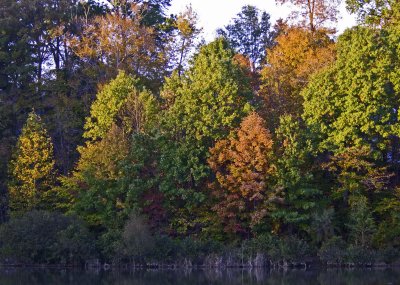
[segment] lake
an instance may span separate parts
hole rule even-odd
[[[311,285],[315,284],[322,285],[367,285],[390,284],[400,284],[400,269],[361,269],[346,270],[342,269],[306,270],[270,271],[266,270],[238,270],[234,269],[220,270],[193,270],[189,271],[171,270],[148,270],[127,272],[115,271],[99,272],[89,271],[54,270],[36,269],[0,269],[0,285],[45,285],[49,284],[66,285],[78,284],[87,285],[170,285],[245,285],[261,284],[298,285]]]

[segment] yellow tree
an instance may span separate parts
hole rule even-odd
[[[106,73],[106,79],[113,78],[120,69],[139,77],[144,80],[152,80],[153,84],[156,80],[162,80],[164,64],[167,62],[164,54],[157,44],[157,33],[152,27],[148,27],[142,24],[142,7],[138,5],[132,5],[131,12],[129,16],[116,10],[103,16],[97,16],[87,23],[79,36],[69,36],[68,41],[69,45],[75,54],[89,63],[97,63],[99,68]]]
[[[180,13],[174,23],[174,27],[176,28],[175,32],[170,40],[171,55],[170,55],[173,66],[177,71],[179,76],[181,76],[187,62],[194,50],[196,45],[197,39],[202,30],[202,29],[197,27],[198,20],[198,16],[193,10],[191,6],[188,6],[184,12]]]
[[[268,51],[268,63],[261,72],[261,85],[260,94],[264,100],[265,106],[263,114],[267,121],[270,130],[274,130],[279,125],[279,117],[285,114],[292,115],[296,117],[302,113],[302,108],[303,100],[299,92],[306,86],[312,74],[330,64],[335,60],[335,44],[327,35],[324,31],[317,31],[313,33],[307,29],[300,27],[285,27],[276,40],[276,44],[272,49]]]
[[[221,219],[226,232],[231,233],[235,233],[248,234],[251,228],[259,223],[266,216],[269,204],[277,198],[276,191],[268,188],[268,186],[271,176],[274,172],[274,168],[271,162],[273,144],[270,133],[265,127],[265,122],[258,114],[252,113],[243,120],[234,137],[218,141],[214,147],[210,150],[210,156],[208,162],[216,177],[216,181],[211,184],[212,193],[216,197],[217,203],[213,208]]]
[[[46,208],[50,208],[51,205],[46,204],[48,194],[54,184],[55,174],[54,166],[55,162],[53,155],[53,144],[39,116],[35,112],[31,112],[23,128],[17,143],[13,157],[10,163],[10,172],[11,178],[8,187],[10,199],[10,207],[13,212],[22,212],[34,209]]]

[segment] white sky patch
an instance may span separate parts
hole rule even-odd
[[[217,29],[223,27],[229,23],[231,19],[237,15],[245,5],[252,5],[270,14],[272,26],[278,18],[286,19],[291,11],[291,5],[283,5],[283,6],[275,4],[275,0],[172,0],[172,4],[168,12],[171,14],[178,14],[186,8],[190,3],[199,17],[199,26],[203,28],[203,34],[207,42],[215,38]],[[347,28],[355,25],[356,21],[354,15],[349,15],[345,8],[344,2],[341,4],[340,11],[340,19],[338,23],[337,28],[339,35]]]

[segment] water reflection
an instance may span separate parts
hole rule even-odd
[[[224,270],[194,270],[188,271],[154,270],[125,272],[117,271],[109,271],[105,272],[60,270],[26,269],[0,269],[0,285],[17,285],[21,284],[40,285],[48,285],[52,284],[65,285],[77,284],[82,285],[171,285],[245,285],[261,284],[282,285],[350,285],[400,284],[400,269],[378,269],[362,270],[358,269],[348,270],[341,269],[315,270],[300,270],[278,271],[254,270],[236,270],[232,269]]]

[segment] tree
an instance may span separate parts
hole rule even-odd
[[[276,39],[276,44],[272,49],[268,51],[268,63],[261,72],[261,88],[259,93],[262,97],[264,102],[263,111],[269,127],[272,131],[278,127],[280,116],[286,114],[298,117],[302,112],[303,99],[300,95],[300,91],[307,85],[311,76],[316,72],[331,64],[335,58],[335,45],[323,31],[317,31],[313,34],[309,31],[305,29],[297,27],[286,27]]]
[[[234,54],[232,50],[224,39],[220,38],[202,47],[197,55],[193,59],[192,65],[182,78],[181,82],[172,86],[176,90],[164,90],[164,94],[168,94],[172,93],[174,98],[174,104],[166,111],[165,118],[165,125],[166,129],[170,129],[174,137],[184,141],[193,142],[206,149],[211,145],[213,141],[222,138],[228,134],[231,129],[237,126],[246,113],[250,108],[248,101],[250,101],[252,94],[249,84],[243,77],[242,69],[233,61]]]
[[[278,233],[285,233],[291,235],[294,233],[302,234],[311,232],[310,224],[315,214],[325,207],[325,202],[321,198],[322,194],[321,185],[317,179],[315,172],[308,133],[300,122],[293,117],[288,115],[283,115],[280,119],[279,127],[275,130],[276,142],[275,140],[276,171],[274,177],[274,188],[280,192],[281,201],[275,208],[270,215],[274,224],[273,232]]]
[[[338,184],[333,194],[333,198],[342,198],[347,205],[350,197],[357,195],[362,195],[367,197],[371,197],[378,192],[386,189],[392,176],[385,167],[380,167],[375,164],[372,159],[371,150],[364,146],[365,147],[354,147],[348,148],[341,152],[339,152],[335,155],[330,157],[330,160],[322,165],[326,169],[330,171],[335,177]]]
[[[196,43],[196,39],[199,35],[203,29],[197,27],[197,14],[193,11],[191,6],[188,6],[184,12],[179,14],[177,18],[174,23],[176,29],[170,41],[171,45],[171,58],[170,60],[175,70],[177,70],[179,77],[181,75],[185,67],[186,67],[187,61],[193,50]]]
[[[76,36],[71,35],[69,38],[69,45],[76,55],[88,62],[97,65],[99,74],[106,80],[113,78],[117,74],[118,70],[123,70],[140,78],[150,86],[154,87],[162,81],[166,62],[162,52],[157,44],[157,33],[154,28],[143,25],[140,12],[141,7],[137,5],[132,5],[132,15],[125,15],[118,10],[96,17],[85,25],[82,33]]]
[[[46,196],[54,185],[55,177],[55,172],[54,168],[55,162],[53,156],[53,146],[51,140],[46,131],[40,118],[35,112],[31,112],[28,117],[18,141],[13,157],[10,163],[10,174],[11,178],[9,184],[10,207],[12,212],[25,212],[34,209],[49,209],[53,206],[47,203]]]
[[[269,188],[269,182],[274,171],[274,168],[271,161],[273,144],[270,133],[264,126],[264,122],[258,114],[253,113],[244,118],[234,137],[218,141],[210,151],[210,156],[208,162],[216,177],[216,181],[211,186],[213,194],[216,198],[217,202],[213,209],[219,216],[226,232],[230,233],[249,234],[250,229],[260,223],[267,214],[269,205],[277,198],[275,192]]]
[[[124,72],[120,71],[117,77],[101,88],[96,98],[91,107],[90,115],[87,119],[84,127],[85,131],[82,137],[95,141],[103,138],[110,129],[113,124],[117,124],[124,129],[127,133],[140,132],[144,130],[146,124],[150,124],[150,121],[157,111],[157,103],[152,94],[145,89],[141,90],[139,82],[137,79],[128,75]]]
[[[165,16],[165,10],[170,6],[171,0],[106,0],[113,11],[117,11],[126,15],[131,16],[133,12],[132,7],[136,6],[140,7],[140,13],[142,16],[141,22],[145,25],[151,27],[151,26],[160,28],[167,20]]]
[[[140,87],[137,80],[121,71],[117,77],[101,89],[92,105],[91,114],[87,119],[85,136],[88,140],[85,145],[79,148],[80,158],[71,176],[63,179],[63,191],[69,194],[69,198],[71,210],[77,213],[86,220],[93,230],[97,232],[102,242],[110,244],[105,246],[108,255],[116,249],[113,243],[117,243],[121,231],[126,219],[132,210],[139,210],[139,202],[146,188],[146,183],[140,170],[141,157],[133,157],[130,150],[142,147],[136,144],[135,136],[146,132],[155,120],[158,110],[157,101],[151,93]],[[139,180],[143,181],[141,187],[137,187],[134,182]]]
[[[342,151],[349,147],[359,148],[366,146],[373,151],[377,163],[388,163],[397,170],[399,153],[398,148],[398,131],[399,127],[397,112],[400,102],[397,95],[400,87],[398,72],[395,67],[399,59],[397,48],[397,43],[391,40],[395,39],[385,30],[378,31],[367,27],[356,27],[344,33],[340,38],[338,44],[338,58],[334,65],[324,70],[314,77],[302,94],[304,98],[304,109],[303,118],[315,137],[318,144],[319,151]]]
[[[359,26],[344,33],[339,39],[337,60],[333,65],[315,75],[309,84],[301,93],[304,98],[304,112],[302,116],[310,132],[313,143],[313,153],[326,162],[321,166],[329,171],[327,177],[332,179],[330,184],[334,186],[330,195],[337,210],[339,220],[344,224],[349,205],[354,197],[365,196],[371,204],[372,210],[377,211],[377,205],[381,205],[385,200],[390,205],[394,198],[392,189],[398,184],[399,154],[398,144],[399,140],[397,111],[400,103],[398,96],[399,88],[398,72],[395,67],[399,59],[397,49],[397,33],[390,29],[376,29],[365,26]],[[380,218],[395,228],[396,218],[381,211]],[[387,235],[380,229],[380,237]]]
[[[370,24],[376,25],[385,26],[398,23],[400,18],[400,6],[397,0],[346,0],[347,9],[352,13],[357,14],[359,22],[364,22]]]
[[[350,231],[350,235],[353,243],[358,246],[365,248],[371,245],[372,241],[372,235],[374,234],[376,227],[375,222],[371,214],[371,211],[368,205],[368,201],[366,197],[362,196],[357,196],[350,200],[351,209],[348,226]]]
[[[336,22],[337,18],[338,11],[338,7],[341,1],[342,0],[276,0],[277,3],[281,4],[290,3],[298,7],[300,11],[294,14],[294,16],[299,17],[300,15],[302,25],[307,27],[313,33],[319,29],[326,28],[326,24],[327,25],[332,22]]]
[[[265,60],[267,49],[272,47],[274,43],[275,33],[271,30],[270,15],[263,11],[262,13],[254,6],[247,5],[242,7],[241,12],[237,14],[237,17],[233,19],[233,23],[228,25],[223,29],[220,29],[216,32],[220,35],[225,37],[233,48],[239,53],[249,58],[251,63],[251,70],[254,72]]]
[[[160,170],[162,177],[160,187],[161,192],[165,195],[174,229],[178,229],[181,234],[192,230],[197,232],[200,227],[195,214],[206,200],[204,184],[209,173],[207,162],[208,148],[212,146],[216,140],[225,138],[229,132],[239,125],[241,120],[251,108],[248,102],[252,96],[251,90],[247,80],[243,76],[243,69],[234,62],[234,53],[225,40],[220,38],[215,41],[201,47],[199,52],[193,58],[190,68],[179,77],[176,73],[169,79],[164,87],[162,95],[169,108],[164,111],[162,118],[160,145]]]

